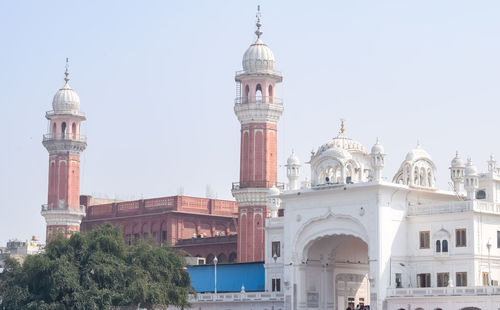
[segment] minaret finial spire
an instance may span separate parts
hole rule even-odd
[[[256,22],[257,30],[255,32],[256,36],[257,34],[257,39],[260,39],[260,37],[263,33],[261,29],[259,28],[262,26],[261,22],[261,18],[260,5],[258,5],[257,8],[257,12],[256,16],[257,20]]]
[[[344,133],[345,130],[344,123],[345,120],[343,119],[341,119],[341,125],[340,132],[343,133]]]
[[[70,58],[66,57],[65,73],[65,77],[64,79],[66,83],[67,84],[70,79],[69,78],[69,59]]]

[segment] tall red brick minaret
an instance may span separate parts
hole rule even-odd
[[[42,205],[41,213],[45,218],[47,224],[46,237],[47,241],[60,232],[67,236],[80,230],[80,223],[85,214],[85,209],[80,204],[80,154],[87,147],[86,138],[80,134],[80,123],[86,119],[85,114],[80,111],[80,100],[78,95],[69,85],[68,58],[66,61],[65,84],[55,95],[52,102],[53,110],[46,113],[46,117],[49,121],[49,132],[43,136],[43,144],[49,153],[49,166],[48,197],[47,204]]]
[[[274,55],[267,45],[265,45],[261,39],[260,9],[257,14],[256,32],[257,40],[246,51],[243,58],[243,70],[236,73],[235,79],[237,83],[237,97],[235,101],[234,111],[241,124],[240,182],[233,184],[232,193],[238,204],[239,214],[237,255],[239,262],[264,261],[264,232],[265,218],[269,215],[266,206],[266,198],[270,188],[277,184],[277,124],[283,111],[283,105],[281,100],[275,97],[275,84],[282,82],[282,75],[274,69]]]

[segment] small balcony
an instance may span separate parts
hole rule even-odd
[[[247,97],[239,97],[235,98],[235,103],[236,105],[247,104],[270,104],[283,105],[283,101],[281,98],[277,98],[272,96],[262,96],[253,98]]]
[[[69,209],[68,204],[65,202],[61,202],[59,203],[54,203],[44,204],[41,206],[41,210],[42,212],[47,211],[64,211]],[[85,212],[85,207],[84,205],[81,205],[79,206],[80,212]]]
[[[274,186],[283,191],[285,188],[285,184],[283,183],[278,182],[278,183],[274,182],[264,181],[247,181],[243,182],[233,182],[232,185],[232,190],[237,190],[247,188],[270,188]]]
[[[61,110],[55,111],[54,110],[46,112],[46,119],[50,119],[55,116],[60,115],[70,115],[75,116],[82,120],[86,120],[86,115],[85,113],[78,110],[75,110],[73,105],[64,105]]]
[[[44,134],[43,137],[43,141],[62,140],[66,140],[82,142],[86,142],[87,140],[86,136],[68,133],[64,134],[54,134],[50,133],[48,134]]]

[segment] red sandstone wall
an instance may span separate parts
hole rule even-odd
[[[258,123],[242,124],[241,135],[240,177],[240,187],[271,187],[277,182],[277,141],[276,136],[277,128],[275,124]]]

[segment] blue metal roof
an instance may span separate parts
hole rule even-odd
[[[258,262],[254,263],[236,263],[238,264],[217,265],[217,292],[240,292],[243,284],[245,287],[245,291],[265,291],[265,271],[263,262]],[[214,265],[199,265],[197,266],[188,266],[187,270],[190,275],[192,285],[195,289],[195,291],[200,293],[205,292],[214,292]]]

